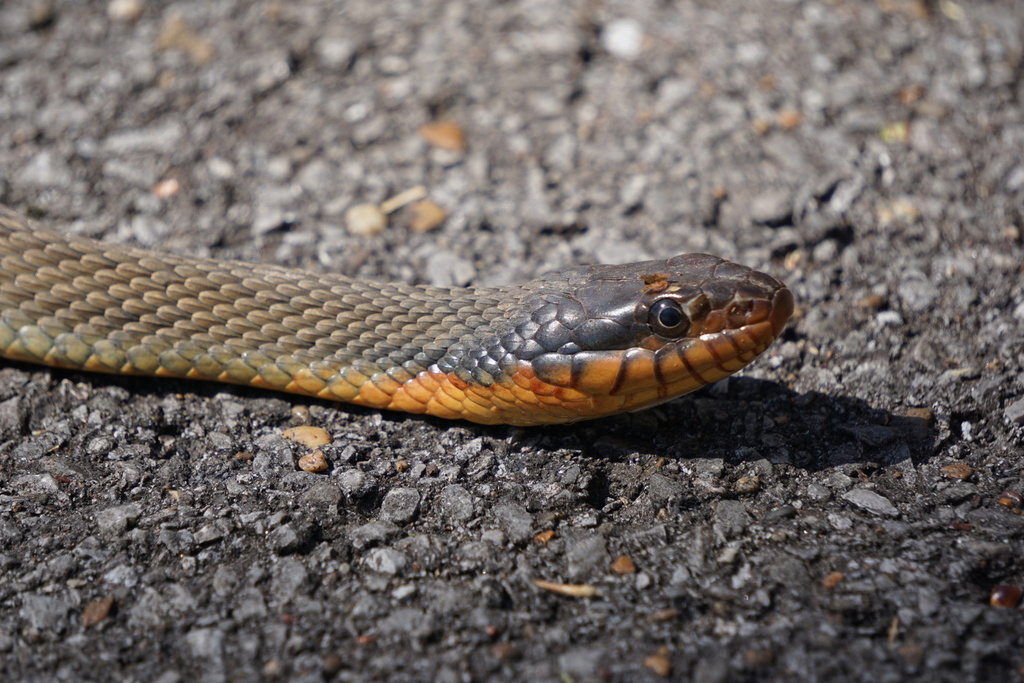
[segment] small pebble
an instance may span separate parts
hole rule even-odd
[[[881,516],[895,517],[899,515],[897,508],[887,499],[874,491],[862,488],[855,488],[845,493],[841,496],[843,499],[860,508]]]
[[[281,437],[286,440],[294,442],[312,449],[332,443],[333,439],[329,433],[321,428],[312,426],[298,426],[287,429],[281,433]]]
[[[923,420],[929,424],[934,420],[934,413],[929,408],[921,407],[912,407],[907,409],[902,413],[905,417]]]
[[[786,109],[779,112],[778,117],[778,124],[781,129],[786,130],[790,130],[797,127],[802,123],[803,119],[802,113],[797,110],[791,109]]]
[[[322,670],[329,678],[340,672],[345,665],[345,659],[340,656],[331,654],[324,657],[322,663]]]
[[[641,53],[643,38],[643,27],[637,20],[625,18],[610,20],[601,31],[601,44],[610,54],[621,59],[634,59]]]
[[[419,491],[413,488],[393,488],[385,496],[381,505],[380,516],[382,520],[398,524],[406,524],[412,522],[418,514],[421,498]]]
[[[328,469],[329,464],[323,453],[319,449],[301,457],[298,462],[299,468],[306,472],[317,473],[322,472]]]
[[[964,481],[968,479],[973,475],[974,469],[968,465],[961,463],[956,463],[942,467],[941,470],[943,476],[948,479],[952,479]]]
[[[1020,399],[1011,404],[1004,409],[1004,415],[1005,419],[1014,424],[1024,424],[1024,399]]]
[[[996,607],[1003,607],[1014,608],[1019,604],[1022,594],[1022,590],[1020,587],[1011,585],[998,585],[991,588],[990,599],[990,605]]]
[[[738,479],[734,487],[737,493],[745,494],[757,492],[760,488],[760,480],[758,475],[747,477],[742,477]]]
[[[139,19],[144,8],[144,0],[111,0],[107,6],[107,17],[114,21],[129,22],[133,22]]]
[[[491,653],[494,658],[500,661],[504,661],[509,660],[516,659],[520,656],[518,652],[511,644],[505,643],[496,643],[491,649]]]
[[[875,310],[879,310],[886,305],[887,301],[884,296],[877,294],[871,294],[859,300],[855,304],[856,307],[867,308]]]
[[[345,221],[347,230],[351,234],[359,236],[370,236],[382,233],[387,228],[387,217],[375,204],[360,204],[352,207],[345,212]]]
[[[152,190],[153,195],[161,199],[167,199],[177,195],[180,191],[180,182],[174,178],[168,178],[157,183]]]
[[[743,657],[745,662],[750,668],[759,669],[769,666],[775,661],[775,654],[772,650],[765,648],[760,649],[749,649],[744,652]]]
[[[1005,490],[1001,493],[1000,504],[1009,507],[1020,507],[1024,499],[1020,494],[1010,490]],[[1003,499],[1008,502],[1003,503]]]

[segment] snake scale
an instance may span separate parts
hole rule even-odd
[[[86,371],[213,380],[279,390],[373,407],[495,424],[535,425],[576,421],[649,407],[686,393],[739,370],[764,351],[781,332],[794,307],[792,293],[774,277],[712,256],[695,254],[625,265],[570,268],[517,286],[490,288],[453,288],[377,282],[261,264],[193,258],[104,243],[47,230],[0,206],[0,357]]]

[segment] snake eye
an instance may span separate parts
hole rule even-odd
[[[688,331],[690,322],[679,303],[673,299],[663,298],[658,301],[650,308],[649,317],[649,323],[654,332],[665,337],[681,337]]]

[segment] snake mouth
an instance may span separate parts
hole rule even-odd
[[[770,300],[758,300],[769,305],[767,309],[755,306],[747,321],[737,327],[703,334],[696,339],[668,345],[658,352],[664,354],[657,365],[660,386],[677,387],[680,383],[691,386],[695,381],[698,386],[712,383],[741,369],[766,350],[782,332],[794,309],[794,301],[791,292],[785,288],[780,288]]]
[[[683,394],[737,372],[766,350],[782,332],[794,309],[794,300],[791,292],[781,284],[770,296],[760,296],[754,299],[738,298],[728,306],[719,310],[727,312],[744,311],[742,320],[733,315],[716,315],[718,310],[704,320],[704,332],[695,338],[689,338],[666,344],[654,352],[653,374],[659,394],[665,393],[668,398]],[[714,329],[719,323],[730,318],[729,325],[724,329]]]

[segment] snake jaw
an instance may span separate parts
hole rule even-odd
[[[635,338],[642,334],[643,322],[655,301],[665,297],[676,297],[689,318],[686,335],[674,340],[647,330],[627,348],[582,351],[572,354],[546,353],[521,361],[510,383],[525,393],[518,401],[516,423],[527,424],[571,421],[651,407],[692,391],[737,372],[766,350],[782,331],[794,308],[792,293],[772,277],[732,264],[715,260],[728,267],[728,277],[717,278],[711,292],[690,286],[651,286],[646,282],[639,303],[634,304],[634,323],[630,332]],[[531,402],[544,409],[543,415],[533,412],[527,404]],[[541,401],[530,396],[549,397]]]
[[[574,292],[549,293],[543,300],[526,302],[526,313],[508,323],[513,332],[496,331],[482,342],[453,347],[443,359],[401,387],[385,407],[491,424],[534,425],[577,421],[651,407],[697,389],[740,370],[766,350],[783,329],[793,310],[793,296],[777,279],[715,258],[710,264],[728,271],[706,290],[691,284],[658,286],[626,287],[625,283],[616,288],[633,296],[627,325],[626,306],[619,300],[604,298],[611,306],[602,312],[591,297]],[[685,336],[669,339],[652,331],[645,318],[656,300],[675,296],[688,317]],[[502,370],[488,374],[488,383],[471,381],[483,358]],[[483,348],[502,358],[490,358]],[[523,356],[510,361],[515,352]],[[706,263],[714,257],[699,257]]]

